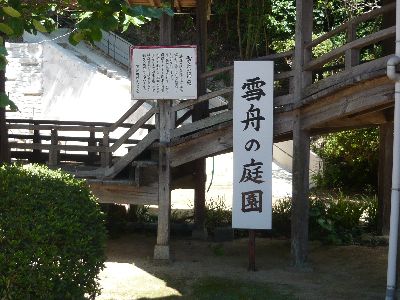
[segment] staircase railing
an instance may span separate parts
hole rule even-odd
[[[110,167],[111,163],[111,155],[124,145],[136,145],[140,144],[142,140],[134,139],[131,137],[140,129],[145,129],[151,131],[156,127],[152,124],[148,124],[149,119],[159,110],[154,107],[151,108],[133,124],[123,123],[145,103],[145,101],[138,100],[116,123],[68,121],[44,120],[8,119],[7,124],[9,131],[10,147],[13,151],[12,154],[14,159],[27,159],[33,162],[43,162],[47,161],[50,166],[54,166],[58,165],[60,161],[81,162],[94,166],[99,165],[105,168]],[[117,130],[126,130],[119,138],[110,138],[110,134]]]
[[[315,39],[307,45],[305,47],[307,53],[304,68],[305,71],[313,71],[313,82],[326,78],[336,73],[350,70],[354,67],[366,62],[360,60],[360,54],[363,49],[377,45],[381,42],[395,36],[395,26],[390,27],[381,29],[366,36],[360,37],[358,32],[359,27],[362,23],[369,22],[374,20],[379,22],[380,18],[385,17],[385,14],[392,12],[395,8],[395,2],[356,17],[341,25],[329,32]],[[316,49],[321,44],[335,37],[339,39],[342,36],[343,44],[336,48],[317,56]],[[372,60],[382,57],[377,54]]]

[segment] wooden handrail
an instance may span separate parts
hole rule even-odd
[[[35,137],[34,133],[30,135],[28,134],[10,134],[7,136],[11,139],[28,140],[34,140],[34,136],[38,141],[50,141],[52,136],[48,135],[39,135]],[[60,141],[67,142],[88,142],[90,138],[91,137],[83,137],[63,136],[58,136],[58,140]],[[125,144],[137,144],[140,140],[133,139],[129,139],[125,141]],[[102,138],[94,138],[94,142],[98,142],[102,141]],[[109,138],[110,142],[112,143],[118,140],[118,139],[113,138]]]
[[[53,150],[60,151],[58,150],[73,151],[78,151],[99,152],[106,151],[105,147],[101,146],[97,146],[77,145],[58,145],[34,143],[28,143],[30,144],[25,143],[9,142],[10,148],[21,149],[30,149],[49,150]]]
[[[272,54],[266,56],[258,57],[250,60],[260,61],[269,60],[275,60],[281,58],[293,56],[294,52],[295,51],[291,50],[289,51]],[[228,71],[232,71],[234,68],[234,66],[227,66],[204,73],[203,73],[199,76],[203,79],[215,76],[224,73]]]
[[[125,143],[125,141],[129,139],[137,130],[141,128],[141,126],[149,120],[154,114],[158,112],[158,108],[154,107],[151,109],[144,115],[124,134],[110,147],[110,152],[115,152],[119,147]]]
[[[257,61],[272,60],[281,59],[279,58],[289,57],[294,55],[294,50],[288,50],[290,51],[281,52],[268,55],[259,57],[252,59],[253,60]]]
[[[145,101],[143,100],[137,100],[137,101],[127,112],[126,111],[122,117],[109,127],[109,132],[113,132],[116,128],[120,127],[126,119],[134,113]]]
[[[85,131],[102,132],[104,127],[109,127],[113,125],[113,123],[99,122],[72,121],[45,120],[18,119],[6,119],[8,129],[17,129],[40,130],[50,130],[54,128],[60,131]],[[156,127],[150,124],[143,124],[142,129],[152,130]],[[130,128],[133,124],[128,123],[124,123],[119,125],[119,127],[126,128]],[[91,129],[90,127],[96,127]]]
[[[346,30],[349,26],[356,25],[380,15],[390,11],[394,9],[396,5],[396,3],[392,3],[371,11],[356,17],[344,23],[332,30],[315,39],[311,42],[306,45],[305,48],[308,49],[312,48],[335,35]]]
[[[353,41],[331,51],[311,61],[305,66],[305,70],[314,70],[322,66],[328,62],[344,54],[346,50],[357,48],[359,49],[371,44],[384,40],[389,37],[395,35],[395,26],[390,27],[371,34],[367,36]]]
[[[178,111],[183,109],[194,105],[211,99],[225,94],[230,93],[233,91],[233,87],[228,87],[217,91],[208,93],[196,99],[186,101],[176,105],[172,107],[172,111]]]

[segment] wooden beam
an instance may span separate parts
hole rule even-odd
[[[158,192],[157,194],[158,187],[157,183],[153,185],[149,186],[145,186],[139,187],[135,186],[133,182],[126,181],[120,182],[114,180],[110,181],[94,180],[87,180],[90,189],[93,193],[98,199],[99,203],[112,203],[125,204],[148,205],[158,205]]]
[[[321,80],[305,88],[304,92],[304,96],[302,101],[302,105],[305,105],[327,95],[334,93],[338,90],[348,86],[357,84],[360,82],[369,80],[380,77],[385,77],[387,82],[391,81],[386,77],[386,65],[390,56],[386,56],[354,67],[350,70],[344,71],[333,75],[327,78]]]
[[[208,134],[203,133],[181,143],[171,146],[171,154],[170,158],[172,167],[176,167],[194,160],[204,158],[210,156],[216,155],[223,152],[231,151],[232,147],[232,126],[227,126],[221,125],[221,126],[212,128],[212,130],[208,132]]]
[[[188,124],[185,124],[178,128],[175,128],[171,133],[171,138],[175,138],[188,134],[192,133],[199,130],[214,126],[215,125],[232,120],[232,111],[227,111],[205,119]]]
[[[386,84],[382,81],[376,80],[368,83],[360,84],[352,89],[352,91],[344,90],[326,98],[322,99],[313,105],[308,106],[303,109],[302,110],[304,118],[303,127],[305,129],[311,129],[315,127],[320,127],[320,124],[328,122],[332,120],[339,119],[351,115],[359,114],[364,111],[373,110],[377,107],[391,105],[394,100],[394,92],[392,83]]]

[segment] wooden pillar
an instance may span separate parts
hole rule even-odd
[[[39,163],[41,158],[41,150],[39,149],[34,149],[32,152],[32,162]],[[39,129],[35,129],[33,133],[33,143],[36,144],[41,144],[40,131]],[[38,125],[39,123],[35,121],[34,120],[33,125]]]
[[[6,123],[6,112],[5,108],[0,108],[0,164],[2,163],[6,163],[10,162],[10,152],[8,140],[8,131]],[[0,93],[5,93],[5,70],[0,70]],[[4,47],[4,43],[3,41],[3,45]]]
[[[91,127],[90,129],[90,133],[88,141],[88,145],[89,147],[94,146],[96,146],[95,134],[94,127]],[[95,162],[96,157],[96,153],[91,151],[88,151],[87,162],[89,165],[93,165]]]
[[[104,147],[104,151],[102,151],[100,155],[101,157],[101,166],[104,168],[106,168],[110,166],[111,160],[111,153],[107,150],[109,150],[109,130],[106,126],[103,130],[103,138],[101,142],[100,141],[100,145]]]
[[[171,100],[159,100],[159,122],[158,127],[160,131],[159,162],[159,178],[158,201],[158,216],[157,239],[157,243],[154,250],[154,259],[165,260],[170,260],[170,249],[169,245],[170,231],[171,194],[171,179],[169,143],[171,138],[170,134],[173,124],[172,119]],[[173,18],[163,13],[160,22],[160,45],[171,45],[173,40]]]
[[[10,162],[10,156],[8,140],[8,132],[6,124],[6,113],[5,108],[0,108],[0,164]],[[1,76],[2,70],[1,72],[0,70],[0,78]],[[0,80],[0,85],[1,83],[1,78]]]
[[[48,163],[50,167],[54,167],[57,166],[59,159],[59,152],[57,148],[55,147],[51,147],[49,151],[49,161]],[[53,146],[57,146],[58,144],[58,133],[56,129],[52,129],[51,132],[51,145]]]
[[[349,70],[353,67],[359,64],[360,56],[360,49],[353,49],[351,48],[345,51],[345,70]],[[352,22],[350,22],[347,28],[347,43],[349,43],[357,39],[356,34],[356,25]]]
[[[291,252],[293,265],[300,268],[305,267],[307,262],[308,248],[308,223],[309,205],[308,201],[309,185],[309,166],[310,144],[310,133],[302,128],[302,120],[301,109],[296,109],[293,114],[293,156],[292,191],[292,206],[291,229]],[[311,41],[312,37],[312,26],[313,18],[312,14],[313,6],[313,0],[296,0],[296,30],[295,53],[295,66],[294,99],[297,103],[301,101],[304,87],[308,85],[312,82],[312,73],[304,71],[304,67],[311,58],[311,49],[306,49],[305,45]]]
[[[200,75],[206,71],[207,55],[207,21],[208,1],[204,0],[198,0],[196,10],[196,23],[197,45],[197,79],[198,96],[204,95],[206,92],[206,84],[205,80],[200,78]],[[195,161],[194,162],[194,178],[195,182],[194,184],[195,188],[194,199],[194,217],[195,227],[192,236],[198,239],[207,239],[207,232],[205,226],[205,201],[206,167],[206,163],[205,159],[200,159]],[[204,118],[208,117],[208,102],[204,102],[194,106],[192,118],[193,122],[200,120]]]
[[[393,138],[394,126],[393,122],[390,122],[379,125],[379,129],[379,159],[378,182],[378,220],[377,229],[379,234],[385,235],[389,235],[390,219],[391,197],[392,175],[393,153]]]
[[[396,10],[394,9],[384,14],[382,22],[382,29],[388,28],[396,25]],[[394,54],[395,52],[395,37],[391,37],[381,42],[382,44],[382,55],[387,55]],[[384,6],[392,3],[396,1],[394,0],[382,0],[382,6]]]

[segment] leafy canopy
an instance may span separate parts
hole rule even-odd
[[[131,25],[139,26],[149,18],[160,18],[163,13],[173,16],[173,10],[169,7],[155,8],[137,5],[133,6],[126,0],[15,0],[0,0],[0,70],[5,70],[7,63],[7,52],[5,48],[4,41],[10,38],[17,38],[22,36],[25,31],[34,34],[38,32],[49,33],[55,30],[57,25],[53,16],[66,14],[75,16],[78,21],[76,25],[76,29],[70,34],[69,40],[71,44],[75,45],[82,41],[87,41],[91,42],[100,40],[102,36],[101,30],[108,31],[112,31],[121,28],[125,31]],[[10,106],[11,109],[16,109],[16,107],[5,93],[0,93],[0,107],[5,107]]]

